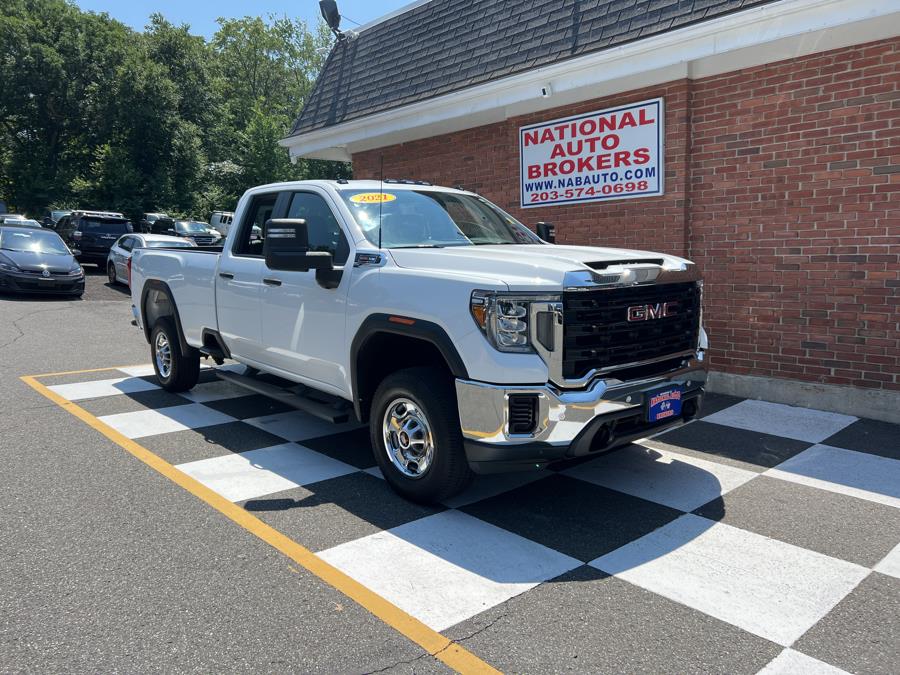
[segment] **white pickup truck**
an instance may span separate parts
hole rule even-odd
[[[698,412],[706,378],[706,335],[701,325],[701,281],[695,264],[674,256],[643,251],[556,245],[540,237],[478,194],[416,182],[336,180],[283,183],[252,188],[240,199],[225,245],[215,248],[143,249],[134,253],[130,274],[134,317],[147,338],[160,384],[170,391],[184,391],[196,385],[201,357],[244,363],[246,373],[218,369],[219,377],[338,423],[352,416],[369,425],[375,458],[390,486],[413,501],[438,502],[463,489],[474,473],[539,469],[559,460],[600,452],[693,418]]]

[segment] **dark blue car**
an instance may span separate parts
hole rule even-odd
[[[43,229],[8,226],[0,226],[0,292],[14,292],[34,294],[61,294],[79,296],[83,295],[85,283],[84,272],[72,252],[55,232]]]

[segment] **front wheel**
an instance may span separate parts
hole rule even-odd
[[[168,317],[163,317],[157,321],[151,333],[151,357],[158,381],[163,389],[172,392],[181,392],[189,390],[195,386],[199,380],[200,364],[200,356],[196,349],[189,348],[187,355],[182,354],[178,337],[174,324]]]
[[[438,503],[462,491],[471,481],[472,475],[465,454],[458,416],[455,394],[448,376],[439,370],[428,368],[411,368],[388,375],[375,392],[370,420],[370,435],[376,461],[387,482],[402,496],[419,503]]]
[[[114,263],[110,262],[107,265],[107,269],[109,284],[114,286],[118,284],[117,276],[115,267]]]

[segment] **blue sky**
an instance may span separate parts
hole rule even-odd
[[[266,15],[270,13],[305,19],[313,24],[319,16],[318,0],[260,0],[253,2],[228,0],[76,0],[76,4],[84,10],[103,12],[138,30],[143,29],[152,13],[159,12],[175,24],[187,23],[191,25],[193,33],[210,37],[216,30],[216,18],[221,17],[238,17],[248,15]],[[411,0],[338,0],[338,7],[344,19],[341,26],[345,30],[356,26],[349,19],[362,24],[408,4]]]

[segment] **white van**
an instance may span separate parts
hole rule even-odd
[[[218,232],[223,237],[227,235],[233,221],[234,213],[232,212],[216,211],[212,213],[209,224],[211,228]]]

